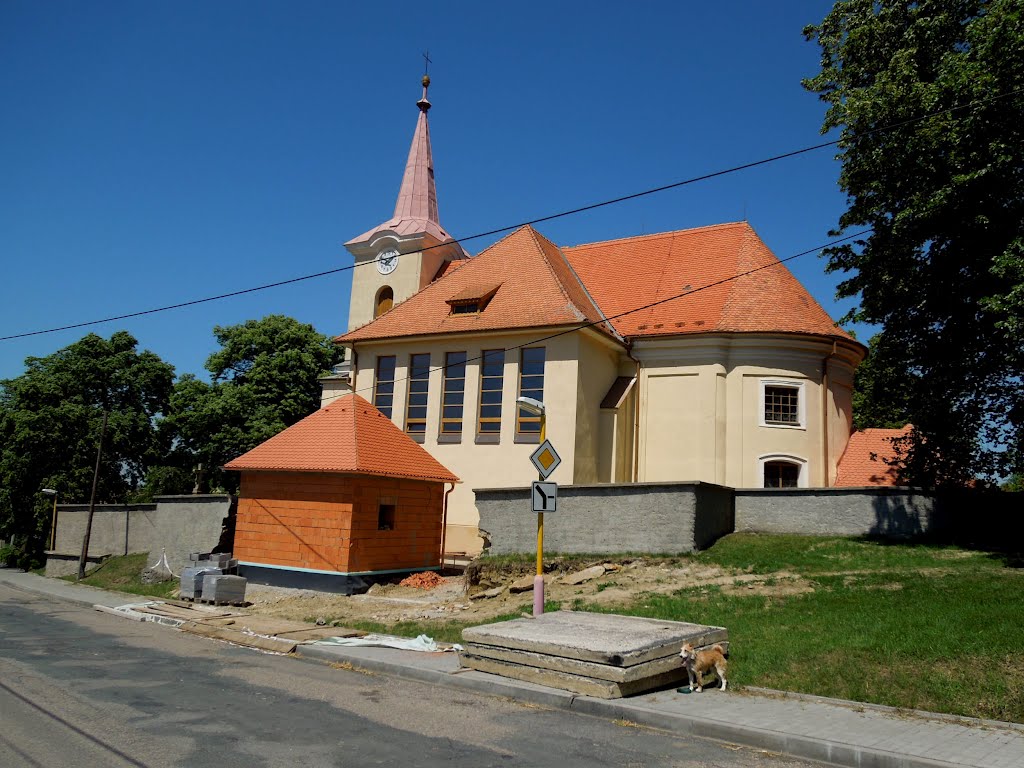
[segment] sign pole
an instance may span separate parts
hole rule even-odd
[[[537,550],[536,571],[533,594],[534,598],[533,613],[534,617],[544,614],[545,590],[543,571],[543,538],[544,512],[538,512],[537,525]],[[543,445],[546,439],[546,411],[540,414],[540,444]],[[538,479],[545,480],[544,476],[541,472]]]

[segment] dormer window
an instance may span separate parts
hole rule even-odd
[[[467,314],[478,314],[484,311],[487,305],[500,288],[500,284],[487,286],[473,286],[465,288],[450,298],[446,302],[451,308],[450,314],[454,315]]]

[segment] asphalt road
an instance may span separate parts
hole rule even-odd
[[[139,623],[0,585],[0,768],[162,766],[235,768],[349,766],[555,766],[559,768],[667,766],[715,766],[745,768],[810,768],[810,764],[748,749],[517,703],[508,700],[338,668],[234,646],[150,623]]]

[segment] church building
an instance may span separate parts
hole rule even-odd
[[[324,380],[323,406],[355,390],[462,481],[449,496],[446,551],[476,554],[481,548],[473,488],[527,487],[538,475],[529,458],[539,442],[542,417],[515,406],[519,396],[543,402],[546,433],[562,460],[550,479],[562,485],[702,481],[735,487],[820,487],[834,485],[851,432],[852,374],[867,350],[834,322],[745,221],[566,247],[557,245],[529,226],[518,229],[472,258],[440,225],[428,124],[427,76],[415,130],[393,217],[345,244],[354,257],[348,331],[335,339],[348,350],[346,364]]]

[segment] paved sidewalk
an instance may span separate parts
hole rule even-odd
[[[976,766],[980,768],[1021,768],[1024,764],[1024,726],[899,710],[850,702],[748,689],[738,692],[712,689],[700,694],[679,694],[674,689],[617,700],[601,700],[459,667],[455,653],[423,653],[386,648],[337,646],[313,644],[298,646],[296,655],[325,662],[346,663],[362,669],[464,689],[605,718],[624,720],[677,733],[705,737],[854,768],[948,768],[952,766]],[[114,606],[144,600],[140,597],[108,592],[22,572],[0,569],[0,583],[88,605]]]

